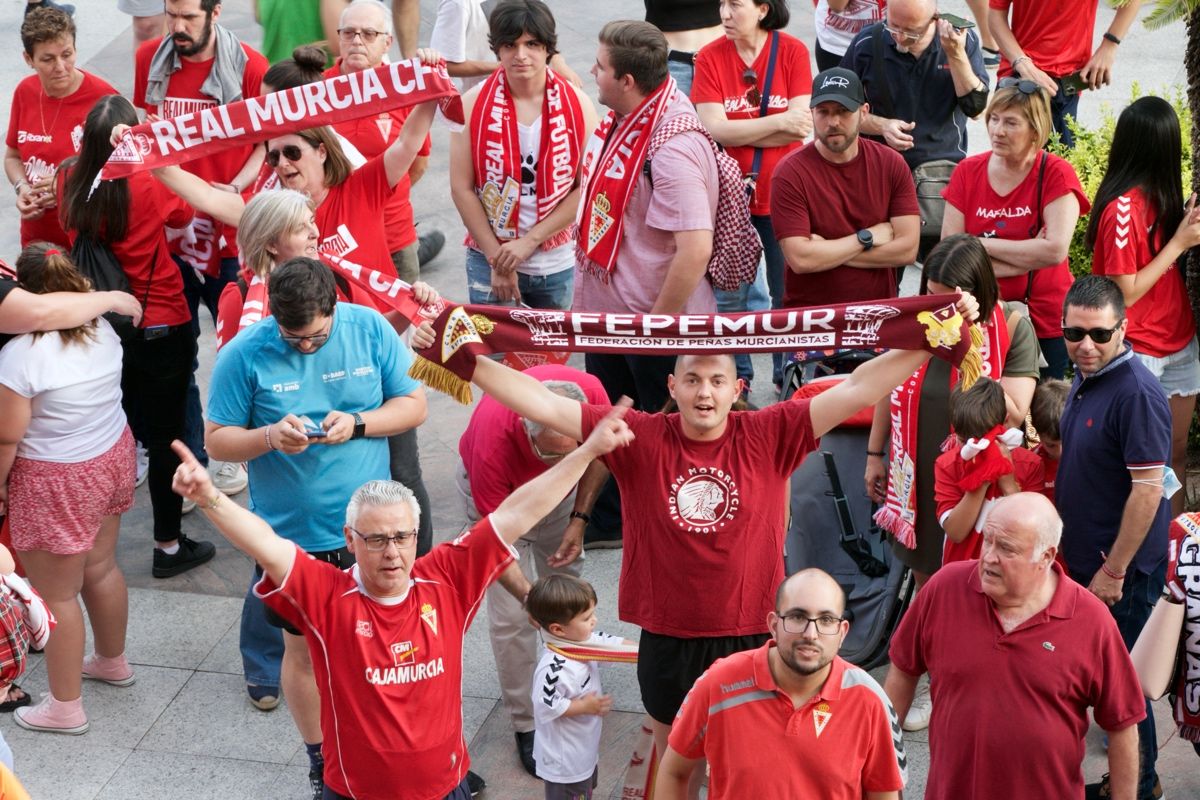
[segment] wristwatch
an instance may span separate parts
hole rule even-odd
[[[579,519],[583,521],[585,525],[590,523],[590,515],[586,513],[579,511],[573,510],[569,515],[569,519]]]
[[[858,241],[865,251],[871,250],[874,246],[873,235],[869,229],[861,229],[856,234]]]
[[[355,424],[351,439],[358,439],[366,437],[366,426],[361,414],[355,412],[351,412],[351,416],[354,418]]]

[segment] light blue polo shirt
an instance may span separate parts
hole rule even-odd
[[[413,357],[392,327],[378,312],[362,306],[337,303],[329,340],[315,352],[305,355],[281,340],[277,321],[270,316],[242,331],[220,351],[212,374],[207,417],[215,424],[257,428],[280,421],[286,414],[306,415],[319,424],[329,411],[362,412],[376,409],[387,399],[413,393],[420,385],[407,374]],[[335,445],[314,444],[296,456],[274,451],[249,461],[250,508],[284,537],[313,553],[344,546],[343,527],[347,502],[355,490],[366,481],[391,477],[387,439],[371,436]]]

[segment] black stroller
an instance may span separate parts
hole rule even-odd
[[[890,545],[872,518],[875,509],[862,488],[870,423],[869,410],[822,436],[818,450],[811,453],[791,477],[791,519],[785,545],[785,569],[788,575],[807,567],[819,567],[833,576],[846,591],[851,628],[839,655],[866,670],[886,662],[889,640],[911,598],[915,587],[909,568],[892,557]],[[782,398],[817,393],[820,382],[841,380],[858,365],[876,356],[877,351],[851,350],[801,354],[784,368]]]

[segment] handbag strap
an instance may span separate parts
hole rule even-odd
[[[145,291],[141,300],[142,316],[140,323],[137,327],[144,328],[146,320],[146,311],[153,278],[160,250],[162,246],[161,236],[157,243],[152,261]]]
[[[778,31],[772,31],[770,35],[771,41],[768,63],[759,111],[759,118],[765,117],[769,111],[770,94],[778,49],[779,37]],[[763,148],[755,147],[750,173],[756,179],[760,169],[763,156]]]
[[[879,103],[872,103],[872,113],[877,108],[884,113],[874,114],[878,116],[885,116],[889,118],[893,116],[893,101],[889,86],[882,71],[885,57],[884,44],[884,37],[886,33],[883,22],[875,23],[872,39],[873,48],[871,82],[873,90],[878,87],[877,92],[872,92],[877,95],[876,99]]]
[[[1035,238],[1042,227],[1042,207],[1044,176],[1048,155],[1044,149],[1041,154],[1036,185],[1035,202],[1035,222],[1029,233],[1029,238]],[[1027,274],[1027,282],[1024,302],[1028,308],[1032,293],[1034,272],[1030,270]]]

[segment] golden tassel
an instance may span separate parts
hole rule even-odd
[[[963,391],[968,389],[982,376],[982,356],[981,351],[984,339],[983,334],[979,326],[972,323],[969,327],[969,333],[971,340],[971,346],[963,358],[959,366],[961,387]]]
[[[407,374],[431,388],[451,397],[461,404],[470,405],[473,399],[470,383],[464,380],[446,368],[417,354]]]

